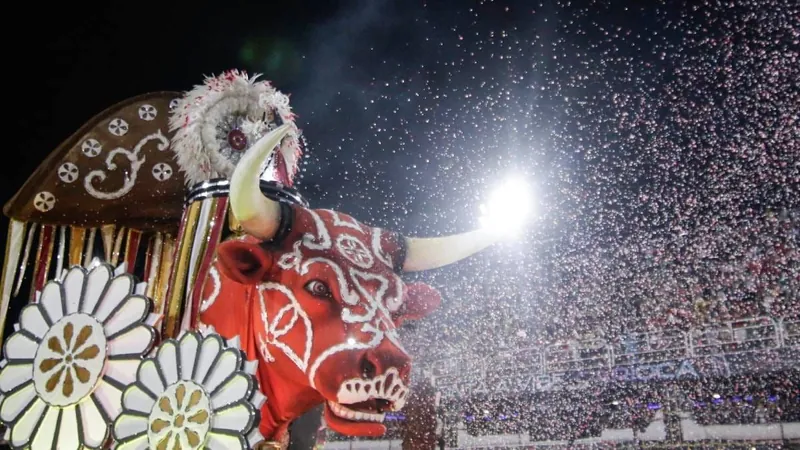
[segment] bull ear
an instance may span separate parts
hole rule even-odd
[[[410,320],[419,320],[430,314],[440,306],[442,299],[440,293],[434,288],[424,283],[418,282],[406,284],[406,296],[399,316],[397,320],[398,327],[403,321]]]
[[[257,243],[233,240],[220,244],[217,253],[220,268],[225,276],[239,283],[246,284],[256,284],[262,282],[272,267],[273,261],[272,254]]]

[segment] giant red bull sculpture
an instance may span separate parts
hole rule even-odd
[[[368,225],[337,211],[310,208],[291,186],[298,162],[302,140],[286,97],[268,84],[234,71],[215,77],[179,98],[171,93],[148,94],[122,103],[96,117],[52,155],[4,209],[13,220],[1,285],[3,322],[11,301],[26,303],[14,333],[5,340],[0,380],[0,419],[6,428],[5,441],[14,448],[104,448],[114,444],[121,449],[284,448],[289,423],[310,409],[324,403],[326,425],[343,434],[372,437],[384,433],[383,413],[401,409],[409,394],[411,358],[398,338],[397,328],[403,321],[421,319],[442,301],[434,288],[421,283],[404,283],[401,273],[435,268],[458,261],[493,243],[495,235],[483,230],[441,238],[415,239]],[[31,296],[19,288],[29,284]],[[133,275],[147,283],[135,284]]]

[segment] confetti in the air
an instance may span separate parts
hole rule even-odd
[[[422,368],[444,359],[478,361],[454,366],[459,380],[489,394],[504,390],[486,377],[492,354],[570,342],[616,342],[634,332],[686,331],[752,317],[774,322],[800,314],[800,9],[792,0],[642,2],[569,1],[551,2],[463,2],[463,6],[443,6],[438,2],[392,8],[390,14],[359,13],[357,22],[333,22],[324,29],[328,34],[346,27],[354,34],[327,42],[317,56],[329,68],[312,77],[321,86],[333,84],[342,88],[326,94],[326,103],[296,97],[311,144],[300,183],[323,202],[362,218],[418,236],[468,230],[477,224],[477,206],[490,195],[489,188],[508,173],[523,173],[536,188],[537,216],[521,240],[489,250],[465,263],[424,276],[445,292],[443,309],[403,336]],[[565,423],[577,426],[571,412],[588,407],[584,391],[581,398],[563,399],[564,411],[549,410],[539,429],[557,429]],[[498,432],[505,421],[477,422]],[[640,402],[657,392],[628,394]],[[798,382],[787,380],[796,397]],[[327,189],[333,179],[341,189]]]

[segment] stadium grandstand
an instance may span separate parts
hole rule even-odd
[[[707,447],[718,448],[763,448],[800,439],[800,317],[786,318],[756,317],[685,330],[666,329],[649,333],[629,334],[610,341],[588,340],[506,351],[486,358],[454,356],[424,363],[415,380],[432,378],[435,391],[431,420],[436,423],[436,438],[446,448],[494,449],[519,448],[620,448],[615,446],[633,444],[649,448]],[[382,440],[355,441],[330,434],[325,448],[381,449],[402,448],[403,436],[416,431],[404,429],[415,409],[387,417],[389,432]]]

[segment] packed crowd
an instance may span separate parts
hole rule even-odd
[[[636,433],[643,433],[655,418],[658,411],[663,412],[668,430],[677,439],[681,432],[678,422],[682,419],[692,419],[700,425],[758,424],[800,421],[800,373],[797,369],[779,373],[746,375],[736,377],[633,384],[605,385],[592,386],[583,391],[548,393],[502,398],[478,396],[467,401],[454,400],[444,406],[449,410],[456,409],[463,412],[460,417],[469,433],[475,436],[495,434],[529,434],[533,440],[568,440],[599,436],[602,429],[634,429]]]
[[[727,362],[760,370],[775,363],[776,355],[770,351],[726,354],[728,350],[767,350],[777,345],[776,324],[800,319],[800,213],[786,210],[776,214],[768,213],[734,227],[724,227],[717,223],[713,231],[704,228],[699,232],[673,236],[672,240],[608,252],[604,260],[597,255],[571,256],[564,266],[572,269],[531,290],[545,290],[552,295],[549,300],[523,302],[504,294],[504,284],[493,280],[480,287],[461,284],[445,292],[447,300],[461,304],[444,308],[445,320],[432,321],[406,333],[422,364],[446,356],[467,356],[483,362],[505,350],[593,341],[610,343],[622,355],[633,345],[666,353],[673,346],[685,346],[684,333],[690,330],[694,345],[707,345],[710,351],[725,348]],[[774,423],[800,421],[800,373],[790,365],[775,372],[742,374],[675,381],[625,384],[619,383],[591,385],[582,391],[536,394],[536,398],[476,398],[474,404],[447,406],[461,412],[466,428],[475,435],[525,433],[543,439],[565,439],[596,435],[601,427],[645,429],[659,410],[682,411],[701,425]],[[752,328],[740,334],[733,330],[707,331],[722,323],[732,323],[751,318]],[[629,337],[649,332],[649,341],[631,344]],[[797,336],[782,345],[798,347]],[[427,335],[426,341],[436,345],[419,345],[419,337]],[[798,328],[784,329],[796,335]]]
[[[512,296],[512,292],[521,292],[512,274],[486,272],[490,278],[478,286],[467,283],[450,283],[444,287],[445,303],[439,316],[420,325],[407,336],[420,357],[428,359],[455,354],[484,354],[502,349],[541,346],[558,342],[599,339],[612,340],[628,334],[673,329],[686,330],[710,324],[755,317],[800,318],[800,219],[800,212],[784,210],[777,214],[769,212],[755,220],[726,226],[716,223],[712,232],[706,229],[653,242],[630,242],[617,250],[561,257],[553,272],[528,288],[530,295],[521,298]]]

